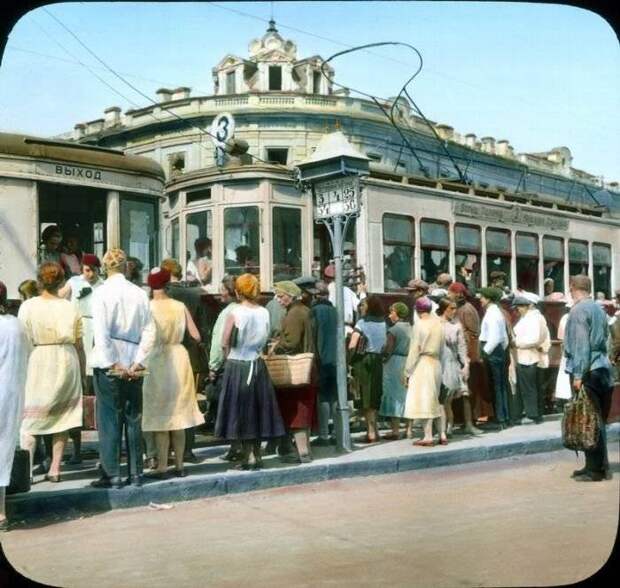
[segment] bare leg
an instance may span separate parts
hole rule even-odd
[[[400,419],[398,418],[391,418],[391,420],[392,436],[397,439],[398,439],[400,435]]]
[[[433,423],[434,419],[430,418],[428,419],[424,419],[424,423],[423,427],[424,431],[424,436],[423,441],[428,442],[433,442]]]
[[[439,428],[439,435],[440,441],[447,441],[446,432],[446,424],[447,420],[446,417],[446,413],[444,405],[440,405]]]
[[[165,473],[167,470],[168,456],[170,441],[170,435],[168,431],[157,431],[155,434],[155,441],[157,449],[157,467],[155,471],[159,473]]]
[[[5,488],[4,486],[0,486],[0,523],[1,523],[6,520],[5,499]]]
[[[20,447],[24,450],[28,450],[30,457],[30,478],[32,478],[33,461],[36,443],[36,439],[35,436],[26,433],[22,433],[20,443]]]
[[[185,445],[185,429],[180,429],[178,430],[174,430],[170,432],[170,436],[172,440],[172,447],[174,451],[175,463],[175,469],[182,472],[184,464],[183,460]]]
[[[412,428],[413,424],[413,420],[411,419],[405,419],[406,427],[406,438],[408,439],[412,439],[413,437],[413,432]]]
[[[376,417],[377,411],[373,409],[367,409],[365,412],[366,423],[367,429],[367,433],[369,440],[377,440],[379,435],[377,430]]]
[[[479,434],[483,432],[479,428],[475,427],[473,423],[472,410],[470,399],[468,396],[463,396],[463,405],[465,425],[465,431],[472,434]]]
[[[292,429],[292,433],[294,438],[298,454],[300,457],[309,455],[308,433],[306,429]]]
[[[56,476],[60,474],[60,467],[64,451],[68,438],[68,431],[60,433],[54,433],[52,440],[52,460],[49,471],[49,475]]]
[[[261,440],[254,440],[250,443],[252,443],[252,450],[254,457],[254,461],[257,468],[259,468],[263,466],[261,451]]]
[[[452,407],[452,400],[451,398],[447,400],[443,406],[445,413],[446,423],[445,432],[448,437],[450,437],[452,433],[454,418]]]

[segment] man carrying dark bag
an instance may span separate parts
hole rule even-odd
[[[611,478],[607,452],[606,423],[609,412],[613,387],[612,372],[607,350],[608,332],[607,318],[603,309],[591,299],[591,279],[584,275],[571,276],[570,285],[570,293],[574,302],[570,312],[566,328],[564,344],[564,352],[566,356],[566,370],[570,375],[574,397],[583,386],[599,417],[600,430],[597,444],[593,449],[585,451],[585,468],[574,471],[572,476],[576,481],[585,482],[600,481]]]

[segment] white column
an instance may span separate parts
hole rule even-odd
[[[538,288],[539,290],[537,294],[542,298],[544,298],[544,260],[543,239],[543,235],[539,233],[538,236],[538,246],[539,250],[538,263]]]
[[[486,233],[487,227],[481,227],[481,258],[480,262],[481,282],[480,280],[481,287],[487,287],[487,256],[486,237]]]
[[[517,256],[516,243],[516,231],[510,230],[511,256],[511,290],[514,291],[517,287],[517,265],[516,260]]]
[[[564,249],[564,278],[563,291],[566,296],[569,291],[570,273],[569,250],[569,240],[568,236],[563,239]]]
[[[107,195],[106,218],[106,249],[121,247],[120,230],[120,195],[118,191],[108,191]]]

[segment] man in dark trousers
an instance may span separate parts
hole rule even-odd
[[[570,311],[565,333],[564,350],[566,357],[566,370],[570,375],[574,395],[583,386],[601,418],[600,434],[597,445],[594,449],[585,451],[585,468],[574,471],[572,477],[577,481],[600,481],[611,478],[609,467],[605,426],[610,408],[613,385],[611,366],[608,356],[607,343],[609,332],[605,311],[591,297],[591,279],[584,275],[571,276],[570,291],[574,304]]]

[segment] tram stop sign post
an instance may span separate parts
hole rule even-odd
[[[347,377],[344,312],[343,271],[342,263],[344,238],[350,220],[358,215],[360,210],[360,176],[369,174],[369,159],[350,144],[342,132],[339,131],[323,136],[311,158],[298,164],[298,177],[303,190],[311,190],[313,197],[313,207],[315,222],[324,224],[328,230],[332,244],[335,273],[337,324],[337,376],[338,398],[338,421],[336,425],[337,446],[340,451],[348,452],[352,450],[349,422],[349,411],[347,393]]]

